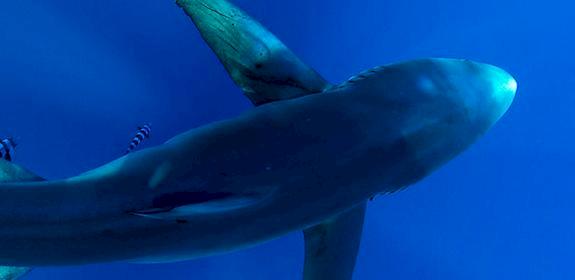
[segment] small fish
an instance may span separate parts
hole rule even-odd
[[[131,152],[139,146],[143,140],[147,139],[150,137],[151,129],[151,124],[146,124],[138,128],[138,132],[137,133],[130,143],[129,147],[128,148],[125,153],[125,154],[129,154]]]
[[[0,141],[0,158],[1,158],[8,161],[12,161],[12,156],[17,145],[17,144],[11,136]]]

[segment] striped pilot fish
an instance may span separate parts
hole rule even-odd
[[[12,161],[12,156],[17,145],[17,144],[11,136],[0,141],[0,158],[8,161]]]
[[[149,138],[150,137],[151,129],[151,124],[145,124],[145,125],[138,127],[138,131],[137,133],[130,143],[125,153],[126,154],[130,153],[131,152],[137,148],[143,141],[144,140]]]

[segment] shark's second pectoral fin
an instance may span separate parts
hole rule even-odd
[[[19,166],[13,163],[9,162],[5,160],[0,160],[0,181],[5,183],[10,182],[39,181],[43,180],[42,178]],[[21,267],[12,267],[0,266],[0,280],[14,280],[19,279],[31,271],[31,268]]]
[[[344,213],[334,219],[304,230],[305,246],[304,280],[351,280],[352,278],[361,239],[366,205],[364,203]]]
[[[263,26],[237,7],[225,0],[178,0],[177,2],[191,18],[196,25],[204,39],[217,55],[236,84],[241,87],[247,96],[254,104],[258,105],[274,101],[294,98],[309,94],[321,92],[329,85],[324,79],[295,55],[277,38]]]

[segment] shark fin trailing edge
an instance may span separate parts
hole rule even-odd
[[[331,220],[304,230],[305,250],[304,280],[351,280],[353,275],[357,256],[359,250],[363,227],[365,213],[366,203],[363,203],[343,213]]]
[[[310,94],[323,92],[329,85],[319,74],[305,64],[284,45],[281,41],[258,22],[237,7],[225,0],[177,0],[178,5],[183,8],[196,25],[202,36],[218,57],[234,81],[255,105],[259,105],[275,101],[295,98]]]

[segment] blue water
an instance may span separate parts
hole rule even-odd
[[[332,82],[340,82],[363,69],[407,59],[433,56],[466,58],[498,65],[514,75],[520,84],[516,102],[499,124],[467,152],[424,181],[400,193],[380,198],[370,204],[355,279],[575,279],[572,261],[575,257],[575,203],[573,131],[575,127],[575,33],[571,1],[484,0],[480,1],[428,0],[396,1],[370,0],[235,0],[238,4],[263,22],[300,56]],[[15,161],[50,179],[71,176],[105,163],[121,155],[138,125],[148,121],[154,124],[153,136],[146,146],[159,144],[178,133],[209,122],[234,116],[252,106],[231,81],[188,19],[171,0],[109,1],[29,0],[25,1],[3,1],[0,12],[0,136],[13,135],[21,139]],[[31,273],[29,279],[299,279],[303,258],[301,234],[295,234],[245,251],[182,263],[153,265],[109,264],[64,268],[41,268]]]

